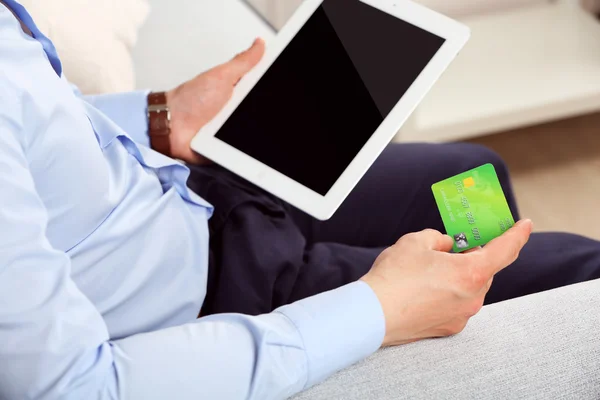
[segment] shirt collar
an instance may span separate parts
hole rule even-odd
[[[62,75],[62,65],[60,61],[55,47],[51,40],[40,31],[30,15],[24,7],[15,0],[3,0],[7,7],[13,11],[29,29],[32,33],[33,37],[41,44],[53,68],[60,78]]]

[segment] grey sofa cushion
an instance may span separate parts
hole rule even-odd
[[[463,333],[452,338],[433,340],[381,351],[369,359],[335,376],[326,382],[298,396],[296,400],[335,399],[448,399],[593,399],[600,400],[600,280],[522,298],[486,307],[471,322]]]

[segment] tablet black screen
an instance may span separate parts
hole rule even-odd
[[[387,14],[357,0],[325,0],[219,131],[216,137],[322,195],[327,193],[429,62],[444,44],[444,39]]]

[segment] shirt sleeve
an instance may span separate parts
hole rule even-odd
[[[150,148],[150,142],[148,134],[147,99],[149,91],[134,91],[122,93],[107,94],[88,96],[82,96],[83,100],[86,101],[98,109],[111,119],[118,125],[137,143]],[[76,88],[74,92],[78,93]]]
[[[291,396],[371,354],[379,348],[384,336],[385,322],[379,301],[368,285],[358,282],[282,308],[270,314],[254,317],[233,314],[208,317],[177,327],[146,333],[118,340],[111,340],[106,324],[94,305],[72,280],[71,262],[68,255],[53,248],[45,235],[48,217],[28,168],[27,144],[19,129],[19,123],[0,111],[0,273],[0,399],[110,399],[114,400],[179,399],[278,399]]]

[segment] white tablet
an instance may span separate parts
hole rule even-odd
[[[259,65],[238,84],[233,98],[220,114],[198,133],[191,144],[194,150],[256,185],[320,220],[329,219],[388,144],[432,86],[466,43],[470,33],[464,25],[410,1],[402,0],[304,0],[297,12],[274,40],[268,44],[265,56]]]

